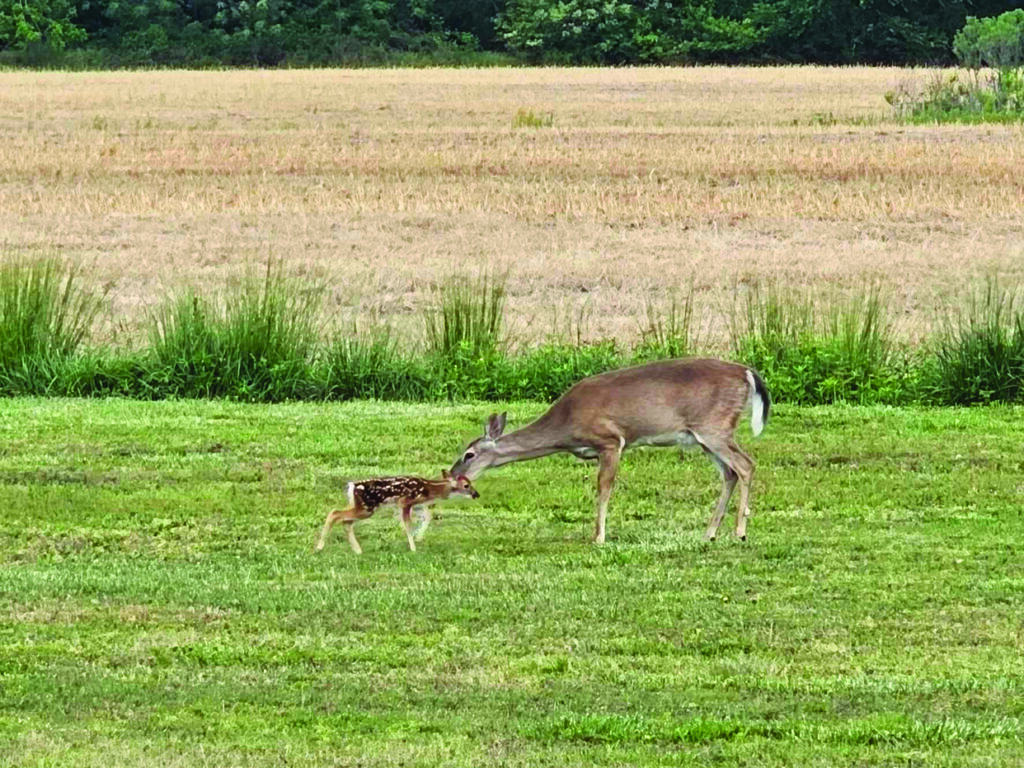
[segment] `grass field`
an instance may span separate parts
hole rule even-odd
[[[268,72],[0,73],[0,245],[17,252],[59,252],[91,267],[96,284],[112,286],[113,309],[100,335],[137,340],[147,309],[183,282],[216,289],[238,274],[240,262],[280,258],[290,274],[331,280],[331,319],[340,325],[382,317],[415,337],[433,283],[488,268],[509,271],[509,308],[516,333],[529,339],[583,324],[582,337],[635,339],[646,299],[665,300],[693,282],[706,337],[720,341],[735,287],[771,278],[814,291],[859,291],[868,280],[885,282],[906,339],[917,339],[980,277],[994,272],[1010,283],[1024,278],[1020,209],[1024,193],[1024,130],[1019,126],[904,126],[896,122],[883,94],[905,82],[922,83],[933,74],[923,70],[868,68],[728,68],[280,71]],[[517,117],[522,111],[548,127],[531,127]]]
[[[438,471],[478,429],[489,408],[370,404],[251,406],[218,402],[11,400],[0,411],[0,763],[11,766],[381,765],[1024,765],[1024,622],[1022,409],[778,408],[763,436],[740,435],[759,462],[749,540],[698,541],[717,494],[717,475],[702,456],[650,450],[628,453],[610,515],[608,545],[591,546],[593,467],[562,456],[514,465],[479,478],[480,501],[448,504],[414,556],[389,514],[360,524],[364,556],[353,556],[339,531],[319,557],[311,551],[323,514],[342,497],[345,480],[370,474]],[[511,421],[518,425],[541,410],[539,404],[511,404]]]

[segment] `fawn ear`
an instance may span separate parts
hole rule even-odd
[[[441,473],[442,479],[447,480],[451,477],[450,476],[448,470],[442,468]]]
[[[507,416],[507,412],[502,412],[500,415],[492,413],[488,420],[485,430],[485,436],[495,439],[501,436],[505,428]]]

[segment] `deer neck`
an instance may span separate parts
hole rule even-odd
[[[447,499],[451,491],[451,487],[447,481],[433,481],[427,480],[426,483],[428,495],[432,499]]]
[[[541,419],[514,432],[502,436],[495,441],[495,449],[497,460],[492,466],[500,466],[507,463],[536,458],[559,452],[566,449],[561,445],[563,436],[559,430],[553,430],[550,424]]]

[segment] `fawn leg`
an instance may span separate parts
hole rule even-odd
[[[324,547],[331,528],[336,522],[353,510],[339,510],[335,509],[327,514],[324,525],[322,529],[316,545],[314,551],[317,552],[321,551]]]
[[[422,505],[414,508],[418,511],[419,521],[413,531],[413,537],[417,542],[422,540],[428,527],[431,523],[432,517],[430,509],[428,505]]]
[[[414,539],[410,527],[411,510],[412,506],[408,504],[404,504],[402,507],[402,515],[401,519],[403,528],[407,538],[410,550],[415,553],[416,549]]]
[[[344,523],[346,530],[348,540],[353,551],[358,555],[362,555],[362,550],[356,538],[354,531],[354,520],[346,520]]]
[[[319,551],[323,549],[330,529],[336,522],[341,521],[346,527],[349,542],[356,554],[361,554],[362,550],[355,537],[353,526],[355,521],[368,518],[374,513],[372,511],[358,506],[343,510],[334,510],[328,514],[315,550]]]

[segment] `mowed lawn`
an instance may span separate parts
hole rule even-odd
[[[566,456],[503,467],[479,479],[480,500],[447,503],[416,554],[408,553],[399,525],[389,511],[357,527],[365,555],[352,554],[339,527],[321,555],[311,552],[324,513],[343,499],[347,479],[400,472],[437,473],[479,429],[491,407],[373,404],[252,406],[219,402],[3,400],[0,423],[0,764],[65,766],[286,765],[1019,765],[1024,763],[1024,515],[1024,408],[941,410],[779,407],[761,438],[739,437],[759,462],[749,540],[699,541],[718,492],[718,476],[703,456],[645,449],[627,454],[612,504],[608,545],[590,545],[595,468]],[[539,404],[511,404],[510,425],[519,425],[542,410]]]

